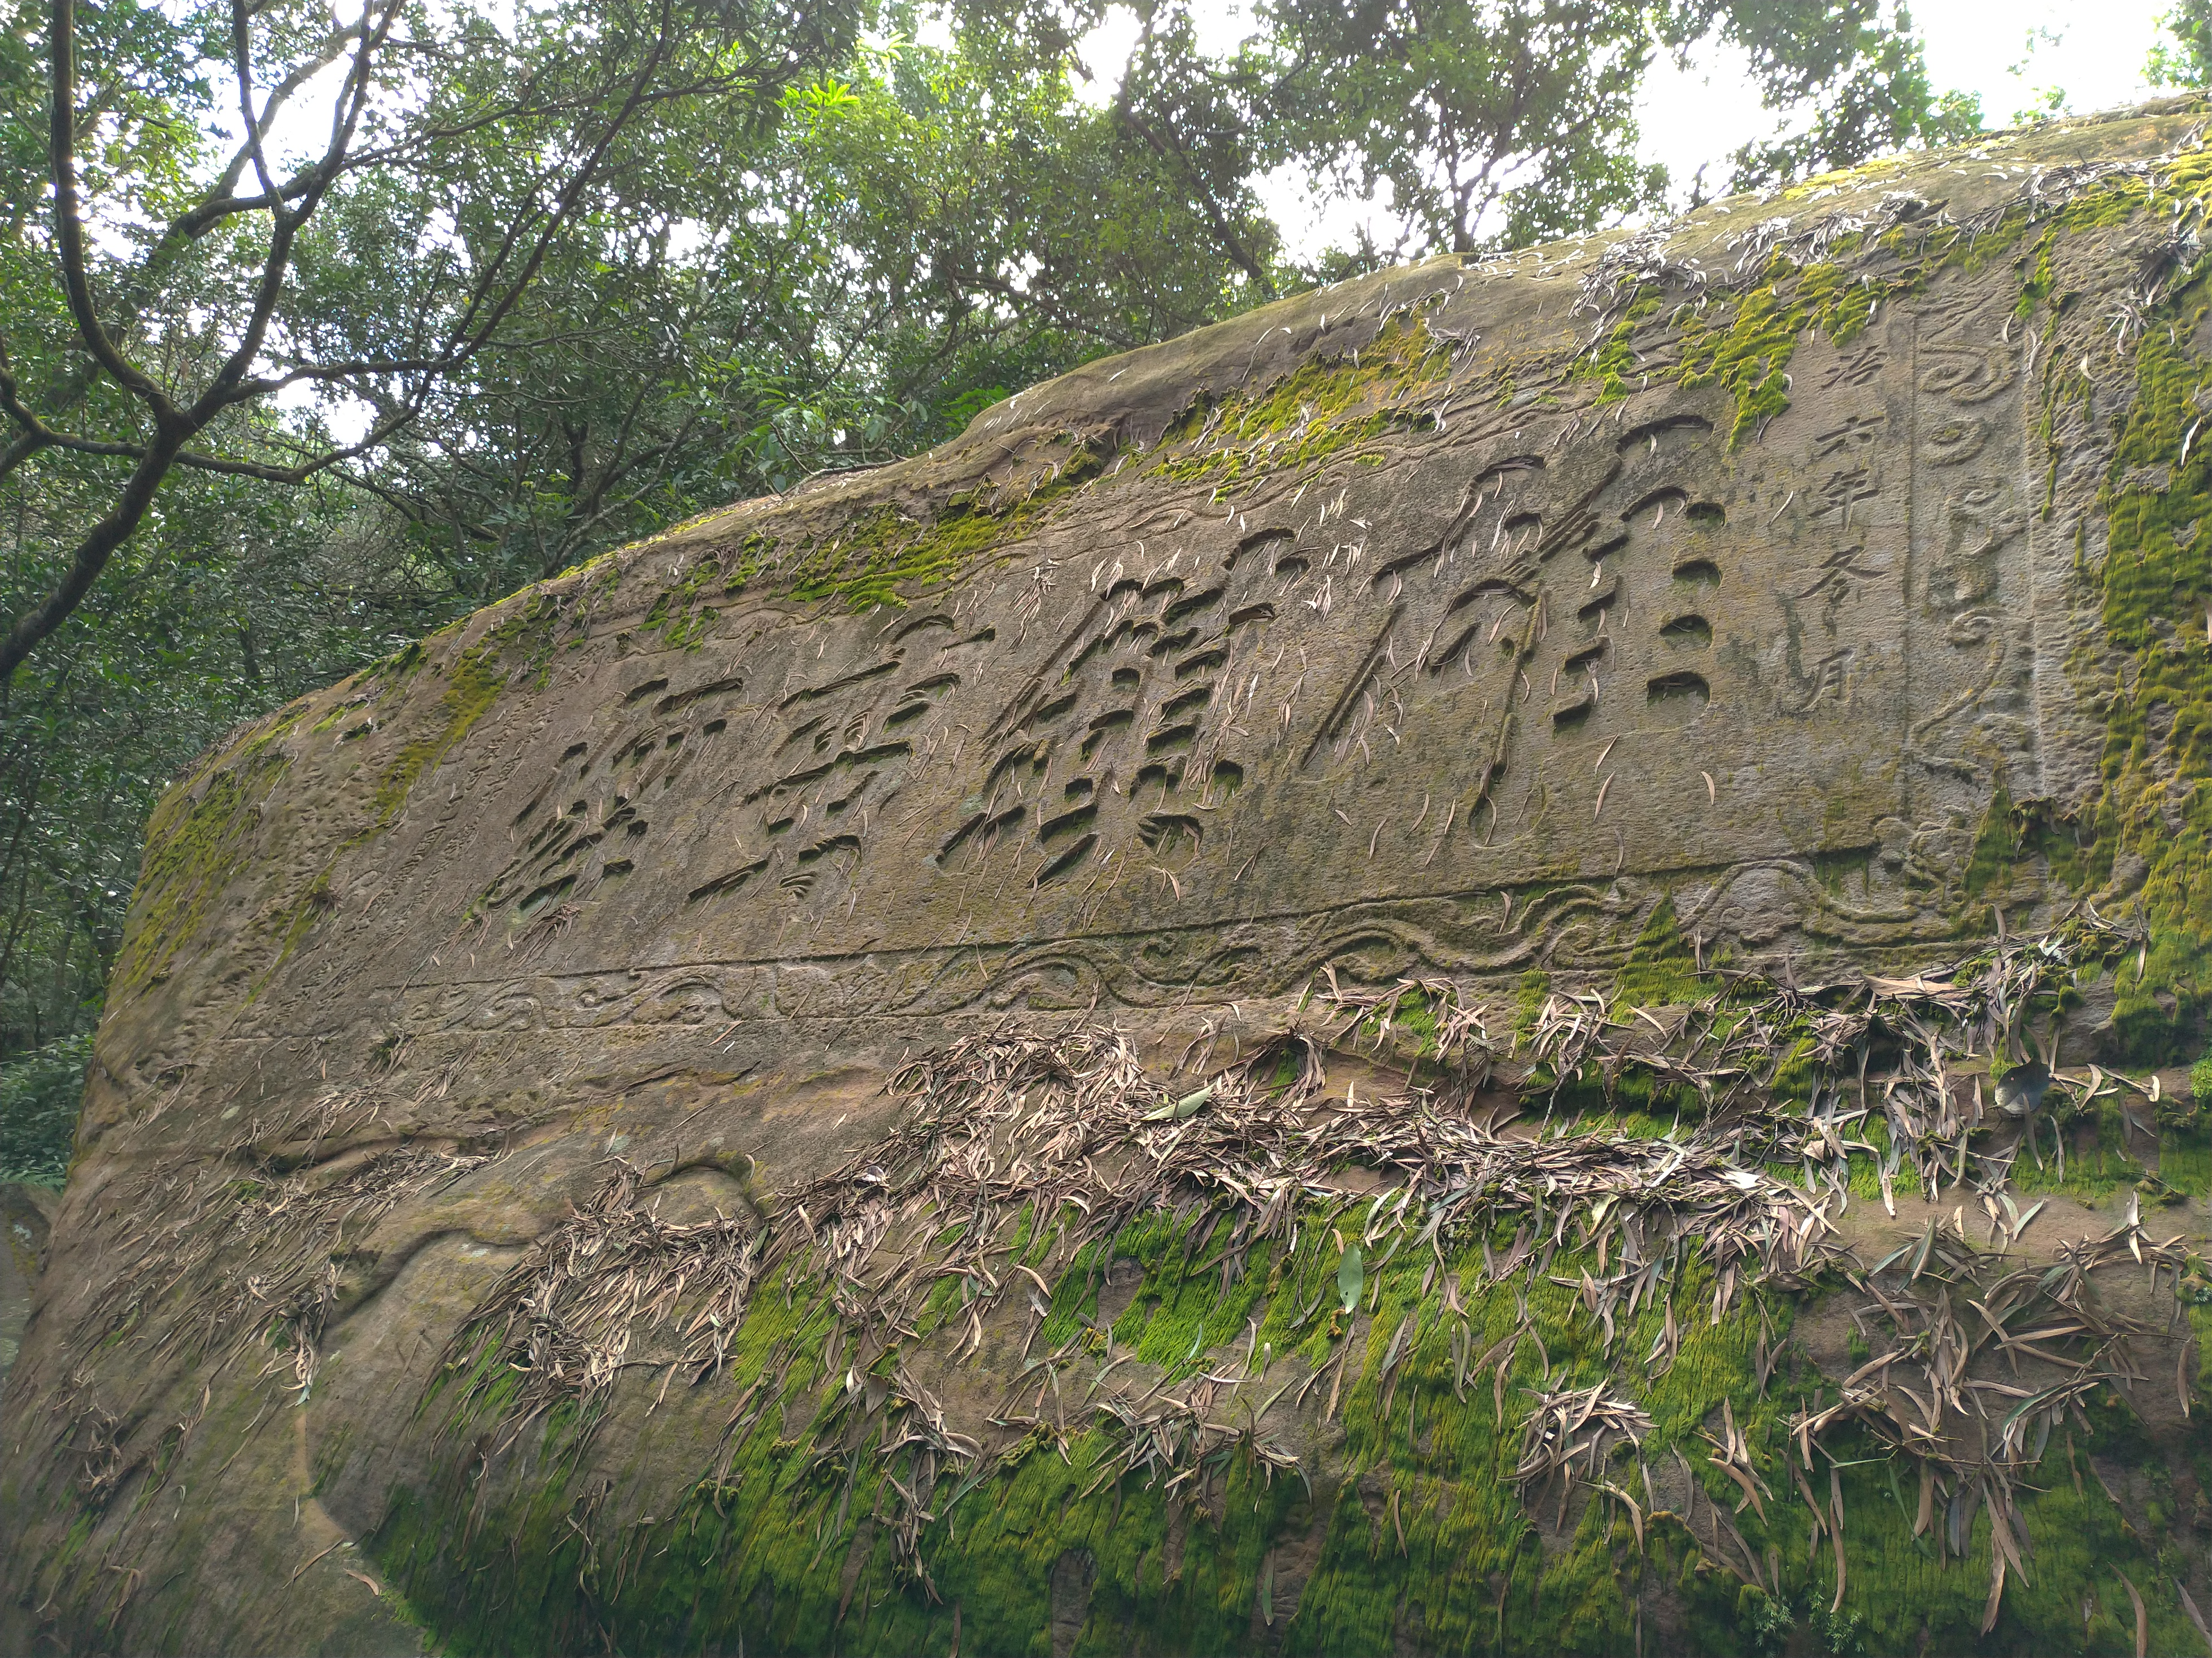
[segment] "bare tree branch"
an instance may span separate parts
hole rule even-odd
[[[797,62],[717,61],[710,74],[669,76],[682,33],[673,0],[653,0],[627,55],[576,88],[555,87],[540,98],[538,70],[526,74],[523,88],[457,123],[423,121],[393,143],[359,144],[386,54],[417,48],[394,33],[407,0],[364,0],[358,18],[332,29],[264,94],[256,92],[253,0],[231,0],[229,53],[242,140],[196,206],[172,220],[125,281],[121,331],[103,321],[94,289],[76,158],[79,131],[74,0],[52,0],[52,103],[50,125],[57,261],[76,332],[90,368],[71,404],[100,376],[111,380],[145,411],[145,426],[112,438],[70,433],[41,416],[24,396],[0,344],[0,410],[17,430],[0,456],[0,477],[48,450],[130,463],[130,471],[105,513],[77,544],[63,580],[38,604],[14,617],[0,643],[0,684],[84,600],[115,550],[137,531],[164,478],[176,467],[295,485],[375,452],[421,416],[436,386],[493,345],[598,185],[621,138],[646,111],[664,101],[790,72]],[[577,117],[578,142],[538,169],[441,327],[430,327],[430,290],[416,320],[416,350],[388,355],[290,361],[258,374],[291,288],[298,239],[340,179],[371,166],[401,167],[454,134],[482,131],[507,119]],[[269,229],[242,318],[206,382],[185,404],[120,345],[177,252],[228,218],[264,212]],[[359,440],[286,460],[216,454],[192,441],[227,412],[301,384],[345,386],[381,411]],[[333,106],[329,139],[313,161],[280,181],[264,148],[276,113],[305,83],[343,56],[349,59]],[[614,481],[630,470],[619,458],[580,505],[585,520],[596,520]],[[249,169],[258,191],[236,193]]]

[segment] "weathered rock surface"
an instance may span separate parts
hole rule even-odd
[[[41,1188],[16,1182],[0,1183],[0,1240],[7,1246],[0,1254],[0,1380],[15,1362],[29,1315],[33,1289],[38,1277],[40,1260],[47,1240],[57,1202],[53,1194]]]
[[[1708,209],[1663,233],[1407,270],[1316,293],[1023,392],[931,455],[725,512],[531,590],[240,734],[175,786],[157,813],[35,1315],[0,1410],[0,1633],[81,1651],[1736,1650],[1818,1641],[1878,1651],[2192,1650],[2212,1588],[2194,1325],[2211,1156],[2176,1070],[2203,1047],[2212,593],[2201,117],[2179,109],[2059,126]],[[1613,1138],[1571,1175],[1543,1163],[1525,1125],[1546,1114]],[[1637,1438],[1592,1444],[1570,1393],[1595,1386]],[[1121,1183],[1117,1240],[1054,1252]],[[1575,1471],[1531,1473],[1554,1397]]]

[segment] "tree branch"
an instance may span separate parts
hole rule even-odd
[[[118,384],[148,404],[160,424],[175,422],[179,412],[155,383],[122,355],[107,334],[95,311],[87,273],[81,197],[76,166],[74,0],[52,0],[50,46],[52,91],[49,146],[53,183],[56,252],[70,312],[88,350]]]
[[[96,523],[77,547],[63,582],[37,606],[17,617],[0,647],[0,685],[6,684],[33,649],[62,624],[88,592],[116,550],[136,531],[180,446],[181,438],[165,428],[139,461],[111,511]]]

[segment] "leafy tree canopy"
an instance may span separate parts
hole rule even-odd
[[[2145,65],[2145,77],[2153,84],[2199,88],[2212,86],[2212,0],[2180,0],[2160,20],[2166,38],[2154,44]]]

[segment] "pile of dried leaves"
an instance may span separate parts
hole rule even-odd
[[[2063,1243],[2051,1266],[2004,1270],[2001,1257],[1982,1255],[1962,1234],[1963,1217],[1929,1224],[1924,1235],[1849,1280],[1870,1300],[1851,1310],[1861,1333],[1886,1345],[1844,1380],[1837,1400],[1799,1412],[1790,1426],[1799,1465],[1792,1470],[1817,1530],[1833,1540],[1838,1570],[1837,1608],[1844,1598],[1843,1509],[1837,1496],[1825,1508],[1805,1476],[1816,1472],[1815,1452],[1837,1463],[1825,1440],[1844,1424],[1856,1424],[1917,1467],[1920,1491],[1912,1536],[1931,1535],[1939,1556],[1966,1557],[1978,1507],[1990,1510],[1992,1578],[1983,1630],[1993,1628],[2008,1573],[2031,1582],[2014,1489],[2041,1460],[2052,1434],[2071,1422],[2087,1434],[2086,1400],[2107,1386],[2126,1392],[2153,1379],[2142,1368],[2137,1346],[2159,1332],[2105,1305],[2090,1282],[2093,1272],[2128,1262],[2148,1272],[2154,1291],[2162,1273],[2172,1272],[2176,1287],[2192,1260],[2179,1236],[2156,1242],[2143,1230],[2137,1197],[2130,1193],[2124,1222],[2100,1237]],[[2184,1417],[2190,1413],[2189,1348],[2181,1343],[2172,1382]],[[2005,1369],[1982,1363],[2002,1355]]]
[[[2031,1222],[2002,1189],[2053,1107],[2094,1099],[2116,1079],[2062,1075],[2047,1017],[2075,969],[2136,941],[2088,912],[2047,938],[2009,940],[1952,970],[1808,987],[1733,981],[1694,1006],[1622,1008],[1594,993],[1554,993],[1514,1042],[1494,1041],[1480,1010],[1448,984],[1409,981],[1371,993],[1328,985],[1323,1029],[1290,1035],[1182,1088],[1148,1075],[1125,1035],[1101,1029],[979,1034],[912,1061],[890,1084],[905,1108],[892,1132],[838,1169],[751,1212],[683,1227],[659,1222],[627,1166],[509,1273],[448,1350],[447,1365],[516,1427],[563,1399],[596,1408],[627,1368],[710,1379],[759,1285],[823,1286],[851,1361],[816,1430],[852,1486],[868,1446],[896,1501],[886,1521],[912,1570],[943,1478],[983,1479],[996,1459],[945,1415],[891,1348],[949,1330],[951,1362],[974,1359],[999,1329],[1020,1352],[994,1428],[1068,1446],[1061,1378],[1089,1332],[1033,1357],[1060,1277],[1081,1259],[1097,1267],[1133,1224],[1168,1215],[1236,1282],[1257,1251],[1294,1255],[1303,1237],[1341,1239],[1340,1311],[1351,1315],[1402,1249],[1429,1257],[1421,1294],[1442,1279],[1457,1391],[1487,1370],[1498,1394],[1522,1328],[1477,1358],[1452,1263],[1480,1248],[1487,1280],[1547,1273],[1558,1250],[1576,1251],[1581,1304],[1609,1348],[1639,1309],[1665,1304],[1665,1323],[1644,1364],[1662,1373],[1680,1345],[1672,1288],[1693,1259],[1711,1273],[1715,1321],[1753,1287],[1792,1290],[1822,1276],[1863,1288],[1888,1345],[1796,1425],[1794,1477],[1823,1529],[1840,1539],[1840,1503],[1823,1509],[1810,1482],[1826,1436],[1855,1422],[1921,1467],[1923,1530],[1943,1503],[1947,1535],[1963,1537],[1978,1501],[2008,1514],[2013,1481],[2092,1388],[2139,1380],[2129,1342],[2144,1333],[2087,1292],[2087,1274],[2124,1258],[2179,1278],[2186,1252],[2127,1227],[2069,1248],[2049,1271],[1995,1275],[1956,1219],[1869,1269],[1835,1238],[1856,1152],[1872,1163],[1893,1215],[1897,1181],[1973,1199],[2002,1245]],[[1105,1385],[1113,1358],[1075,1405],[1113,1448],[1100,1474],[1182,1485],[1244,1450],[1270,1470],[1297,1464],[1249,1408],[1239,1424],[1215,1419],[1216,1398],[1255,1373],[1252,1355],[1136,1393]],[[1549,1363],[1525,1425],[1516,1479],[1530,1501],[1553,1484],[1620,1492],[1605,1470],[1650,1424],[1640,1408],[1603,1390],[1553,1388]],[[1386,1036],[1418,1008],[1435,1083],[1380,1096],[1327,1094],[1324,1049]],[[1632,1074],[1680,1108],[1668,1133],[1639,1135],[1578,1127],[1569,1108],[1594,1086],[1608,1101]],[[1762,1511],[1768,1492],[1730,1416],[1711,1455]],[[1333,1371],[1324,1415],[1334,1415],[1353,1345],[1336,1362],[1276,1390],[1304,1395]],[[1411,1316],[1392,1341],[1378,1385],[1390,1389]],[[1293,1327],[1340,1309],[1325,1287]],[[759,1382],[732,1415],[733,1429],[758,1417]],[[2002,1551],[1991,1608],[2019,1560]]]

